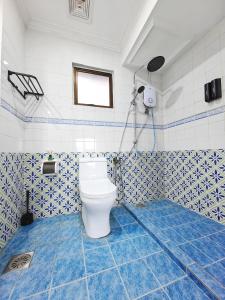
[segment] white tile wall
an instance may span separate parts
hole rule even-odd
[[[82,44],[56,37],[46,33],[41,33],[30,30],[26,32],[26,72],[36,75],[44,89],[45,95],[41,101],[29,100],[25,109],[27,116],[87,120],[121,122],[125,122],[127,113],[132,96],[133,80],[133,73],[125,68],[121,66],[121,58],[119,54],[111,51]],[[78,126],[43,124],[26,124],[24,143],[24,148],[26,152],[45,151],[50,148],[54,151],[118,151],[123,128],[119,127]],[[114,95],[114,108],[110,109],[76,106],[73,103],[73,86],[72,63],[84,64],[89,66],[113,71]],[[138,149],[143,150],[151,148],[151,130],[144,130],[144,135],[140,141]],[[133,129],[129,128],[126,133],[122,149],[124,151],[130,150],[133,140]],[[138,122],[143,123],[146,117],[143,113],[138,113]],[[133,123],[133,114],[128,121]],[[156,120],[158,121],[157,117],[158,113],[156,110]],[[152,122],[150,117],[148,123]],[[141,102],[141,98],[137,101]]]
[[[2,37],[1,54],[1,99],[5,100],[19,112],[23,112],[25,103],[21,97],[16,93],[7,80],[7,75],[8,69],[20,71],[24,71],[24,40],[25,28],[22,20],[19,14],[15,1],[11,0],[4,1],[3,11],[3,16],[0,20],[3,20],[1,39]],[[0,152],[19,152],[23,151],[23,138],[24,124],[11,114],[0,107]],[[3,64],[4,59],[9,63],[7,66]]]
[[[181,57],[163,74],[163,104],[162,108],[164,125],[172,122],[225,105],[225,19],[224,19],[201,39],[200,41]],[[164,150],[170,150],[197,149],[212,149],[225,147],[225,135],[224,114],[213,116],[179,126],[164,130]],[[222,78],[223,94],[223,98],[211,103],[204,102],[204,84],[209,81],[218,77]]]

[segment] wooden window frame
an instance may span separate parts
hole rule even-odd
[[[73,66],[74,78],[74,104],[76,105],[89,106],[94,107],[109,108],[113,108],[113,86],[112,73],[96,70],[83,68],[79,67]],[[78,98],[78,72],[80,72],[97,75],[102,76],[109,78],[109,105],[105,106],[103,105],[89,104],[83,103],[79,103]]]

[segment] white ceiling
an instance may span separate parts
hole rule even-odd
[[[66,37],[111,49],[116,51],[120,51],[125,33],[131,30],[131,26],[135,24],[139,14],[143,8],[147,0],[91,0],[92,4],[91,19],[88,23],[69,14],[69,0],[17,0],[18,4],[28,28],[38,29],[48,31],[52,31],[60,33]]]

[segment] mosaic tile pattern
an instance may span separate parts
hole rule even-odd
[[[31,190],[31,207],[35,217],[46,217],[61,214],[66,214],[75,212],[81,210],[81,205],[79,193],[79,158],[81,154],[77,153],[58,153],[54,154],[54,158],[59,161],[59,174],[56,176],[46,176],[41,174],[41,165],[42,161],[47,159],[47,153],[24,154],[24,155],[24,189]],[[148,152],[140,152],[129,157],[127,153],[97,153],[86,153],[81,155],[94,157],[95,156],[102,156],[107,158],[108,162],[108,175],[118,188],[118,194],[117,201],[125,200],[134,203],[145,201],[149,199],[157,199],[162,197],[162,182],[160,185],[160,179],[163,175],[162,166],[159,162],[157,153],[152,154]],[[121,161],[121,167],[122,179],[121,181],[120,170],[117,168],[117,179],[115,182],[115,169],[113,163],[113,157],[118,157]]]
[[[10,236],[15,232],[20,220],[23,195],[23,154],[9,153],[0,153],[0,248],[2,248]]]
[[[164,197],[172,200],[184,206],[222,223],[225,223],[225,150],[201,150],[197,151],[184,151],[162,152],[161,158],[164,162],[164,188],[165,192]]]

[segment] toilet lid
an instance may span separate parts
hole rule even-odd
[[[84,180],[80,181],[80,193],[84,196],[90,198],[102,198],[109,194],[116,192],[116,187],[108,178],[106,179],[102,179],[88,180]]]

